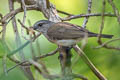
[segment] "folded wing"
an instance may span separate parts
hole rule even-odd
[[[87,32],[89,31],[79,26],[64,22],[58,22],[60,23],[56,23],[51,26],[48,30],[47,34],[50,38],[57,39],[73,39],[82,38],[86,35],[85,34],[89,33]]]

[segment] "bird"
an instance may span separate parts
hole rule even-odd
[[[91,32],[84,28],[78,25],[73,24],[66,22],[55,22],[47,20],[39,20],[41,21],[37,21],[33,26],[33,29],[43,34],[48,40],[49,41],[56,44],[60,46],[65,46],[67,47],[75,45],[80,41],[87,35],[88,39],[90,37],[98,37],[98,34],[93,32]],[[101,37],[104,38],[112,38],[113,36],[114,35],[101,34]]]

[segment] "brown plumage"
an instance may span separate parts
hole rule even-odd
[[[60,45],[65,46],[69,46],[74,45],[86,36],[89,37],[97,37],[98,35],[98,34],[88,31],[88,30],[81,27],[80,26],[65,22],[57,22],[57,23],[50,21],[46,20],[42,20],[37,22],[34,24],[34,29],[42,33],[43,33],[43,34],[50,42]],[[113,35],[108,35],[102,34],[101,37],[104,38],[112,38]]]
[[[88,31],[88,30],[77,25],[72,24],[64,22],[60,22],[56,23],[52,25],[51,26],[48,30],[47,33],[48,36],[54,39],[73,39],[82,38],[86,35],[88,35],[88,37],[97,37],[98,35],[98,34],[91,32]],[[101,37],[106,38],[112,38],[113,35],[108,35],[102,34]]]

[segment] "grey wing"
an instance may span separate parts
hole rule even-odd
[[[84,34],[89,32],[87,30],[72,24],[64,22],[58,22],[60,23],[56,23],[51,26],[48,30],[47,34],[50,38],[57,39],[76,39],[81,37],[82,38],[86,35]]]

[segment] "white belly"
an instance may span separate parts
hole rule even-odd
[[[74,45],[78,42],[75,40],[58,40],[56,43],[59,45],[64,46],[69,46]]]

